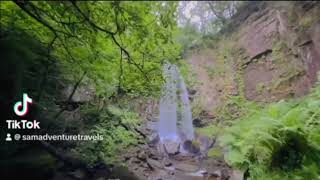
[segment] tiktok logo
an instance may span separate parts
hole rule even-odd
[[[40,129],[40,122],[36,121],[38,120],[29,121],[24,119],[22,120],[6,120],[8,129]],[[29,107],[27,106],[33,102],[31,98],[26,94],[28,93],[24,93],[23,96],[23,100],[21,101],[16,102],[13,109],[14,109],[15,114],[22,117],[23,116],[24,116],[28,113]],[[7,136],[8,141],[10,141],[11,137],[9,133]]]
[[[32,104],[32,99],[29,97],[28,96],[26,93],[23,93],[23,98],[22,102],[20,101],[16,102],[14,106],[14,113],[15,111],[16,115],[21,116],[25,116],[28,112],[28,103]]]

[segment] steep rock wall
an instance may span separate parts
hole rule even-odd
[[[202,108],[212,114],[216,113],[215,109],[223,104],[225,98],[229,95],[243,95],[246,99],[255,101],[268,102],[276,101],[284,98],[299,97],[307,94],[314,85],[319,77],[320,63],[320,2],[257,2],[241,9],[231,21],[230,26],[224,28],[225,33],[220,41],[215,43],[216,48],[202,49],[198,51],[194,51],[188,59],[189,63],[191,64],[199,82],[196,86],[197,96],[201,97],[201,102]]]
[[[288,97],[298,97],[306,94],[317,80],[317,73],[320,69],[320,50],[319,46],[320,10],[318,2],[273,2],[266,4],[265,9],[251,14],[241,26],[239,32],[239,46],[244,49],[248,56],[244,59],[243,63],[245,90],[245,95],[249,100],[268,101],[273,101]]]

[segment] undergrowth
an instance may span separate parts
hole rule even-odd
[[[282,101],[268,105],[263,108],[255,108],[251,113],[247,113],[242,116],[230,127],[225,131],[221,139],[222,145],[228,147],[229,151],[226,157],[227,162],[234,167],[244,170],[247,170],[249,175],[248,179],[312,179],[320,179],[320,85],[311,94],[299,100]],[[243,108],[250,108],[243,105],[237,105]]]
[[[126,109],[121,109],[117,107],[113,106],[108,106],[101,109],[95,108],[91,108],[85,107],[82,113],[83,113],[84,119],[86,118],[92,122],[97,121],[100,123],[94,123],[95,125],[85,134],[90,134],[94,135],[99,134],[103,136],[103,141],[95,141],[85,142],[81,144],[77,147],[73,149],[74,153],[79,155],[89,163],[92,164],[98,161],[103,161],[109,163],[123,163],[118,159],[124,151],[130,147],[137,145],[139,143],[138,134],[133,130],[139,124],[141,120],[137,114],[133,112]]]

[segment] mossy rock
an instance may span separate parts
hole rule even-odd
[[[210,149],[207,155],[208,155],[209,158],[218,158],[223,157],[223,153],[222,153],[221,149],[217,148],[212,148],[214,149]]]

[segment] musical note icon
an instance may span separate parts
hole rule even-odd
[[[28,103],[32,104],[32,99],[29,97],[28,96],[26,93],[23,93],[23,102],[20,101],[16,102],[15,106],[14,104],[14,113],[15,111],[16,115],[21,116],[23,116],[27,114],[28,112]]]

